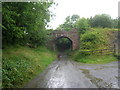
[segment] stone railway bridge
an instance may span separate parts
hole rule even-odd
[[[72,46],[71,49],[74,50],[78,49],[79,47],[79,39],[80,39],[77,29],[74,29],[70,31],[60,30],[55,30],[51,33],[50,34],[50,39],[48,43],[49,47],[54,50],[56,50],[56,40],[60,38],[67,38],[72,42]]]

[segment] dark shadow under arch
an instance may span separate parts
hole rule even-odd
[[[64,37],[59,37],[55,39],[55,46],[56,50],[60,51],[71,50],[73,49],[73,44],[72,40],[68,37],[66,37],[62,36]]]

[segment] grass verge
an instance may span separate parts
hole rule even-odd
[[[92,56],[87,56],[83,58],[75,59],[76,61],[89,64],[104,64],[109,63],[113,61],[117,61],[117,58],[111,55],[103,55],[99,56],[91,55]]]
[[[97,54],[86,55],[86,53],[82,55],[83,54],[81,54],[77,51],[73,51],[75,52],[72,52],[69,54],[72,59],[72,60],[83,63],[90,64],[104,64],[109,63],[115,61],[119,60],[113,55],[95,55]]]
[[[2,73],[3,77],[2,76],[3,80],[2,84],[3,88],[19,88],[24,86],[22,85],[24,85],[29,81],[35,77],[43,71],[49,64],[54,61],[56,57],[55,53],[42,46],[34,49],[32,48],[20,46],[16,47],[10,47],[3,50],[2,65],[2,69],[3,75]]]

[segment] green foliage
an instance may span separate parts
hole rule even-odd
[[[10,47],[3,50],[3,54],[2,61],[3,62],[2,67],[2,82],[3,80],[2,84],[4,88],[13,88],[17,87],[18,88],[22,87],[29,81],[35,77],[39,74],[56,58],[55,53],[54,53],[51,51],[42,46],[43,47],[39,47],[35,49],[33,49],[26,47],[22,47],[18,46],[16,47]]]
[[[119,23],[120,20],[118,19],[120,18],[112,19],[110,15],[104,14],[99,14],[97,15],[93,16],[95,17],[86,18],[82,17],[84,18],[81,18],[77,15],[67,16],[64,23],[60,25],[59,26],[57,29],[62,29],[68,31],[73,29],[74,28],[78,29],[80,34],[84,34],[90,27],[95,27],[104,28],[108,27],[109,28],[117,28],[120,26]]]
[[[115,61],[117,61],[117,58],[112,55],[88,55],[83,57],[83,56],[79,54],[78,56],[78,53],[76,57],[73,57],[74,60],[78,62],[90,64],[102,64],[109,63]]]
[[[59,26],[57,29],[63,29],[67,31],[72,30],[70,29],[75,28],[74,24],[79,18],[79,16],[77,15],[73,15],[71,16],[67,16],[64,23],[60,25]]]
[[[118,19],[114,19],[112,20],[113,26],[113,28],[118,28]]]
[[[110,16],[106,14],[100,14],[102,15],[99,14],[97,15],[96,15],[92,18],[90,18],[90,21],[91,27],[100,27],[104,28],[107,27],[111,28],[112,26],[112,20]]]
[[[90,55],[90,52],[80,51],[79,51],[75,54],[74,59],[76,62],[77,60]]]
[[[109,44],[109,40],[110,36],[108,36],[107,32],[109,29],[96,28],[92,28],[87,31],[85,32],[87,33],[82,34],[81,37],[81,47],[80,45],[81,49],[87,49],[91,50],[98,49],[108,48]]]
[[[79,33],[83,34],[83,32],[84,34],[89,27],[89,24],[87,19],[83,18],[81,18],[75,22],[75,26],[78,30],[79,28]]]
[[[27,43],[36,44],[40,45],[44,43],[46,36],[46,32],[45,27],[50,20],[51,14],[48,8],[54,3],[48,2],[3,2],[2,5],[2,17],[3,15],[2,23],[4,28],[3,29],[3,44],[14,44],[18,43],[19,44],[24,43],[22,44]]]
[[[71,16],[71,22],[73,22],[73,25],[80,17],[77,15],[75,14]]]
[[[118,19],[118,28],[120,28],[120,16]]]
[[[105,29],[101,28],[92,28],[88,30],[83,34],[81,34],[81,38],[80,38],[81,40],[80,45],[80,49],[71,53],[70,54],[73,59],[73,60],[84,63],[89,63],[98,64],[107,63],[112,61],[116,61],[117,59],[112,55],[102,55],[98,53],[92,54],[93,53],[89,51],[91,51],[104,49],[109,49],[110,45],[109,45],[111,40],[109,39],[114,38],[114,36],[112,32],[110,31],[116,31],[116,29],[104,28]],[[108,54],[111,54],[111,52],[108,52]]]

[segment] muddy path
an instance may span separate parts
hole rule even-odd
[[[66,54],[62,54],[62,58],[61,56],[60,60],[56,60],[50,65],[49,66],[44,72],[34,79],[28,83],[25,87],[26,88],[118,88],[118,64],[117,62],[113,62],[108,64],[99,64],[95,65],[91,64],[79,64],[69,59],[67,55]]]

